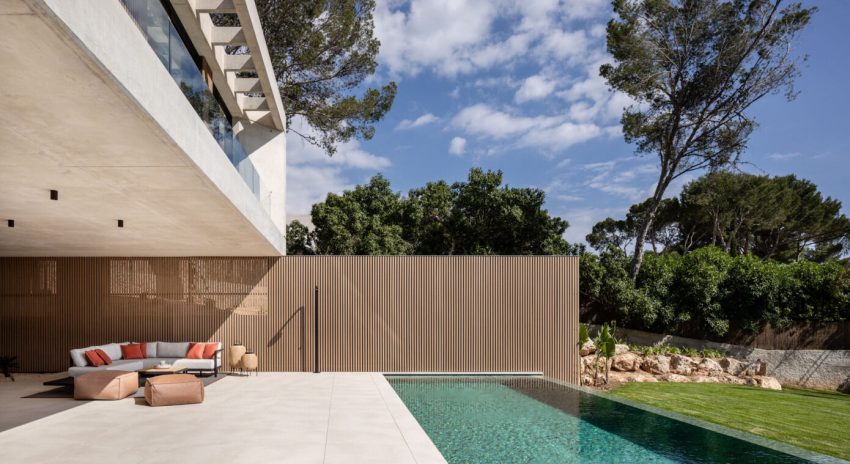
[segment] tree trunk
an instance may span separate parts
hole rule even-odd
[[[645,212],[636,239],[634,253],[631,266],[630,278],[635,282],[642,263],[646,238],[652,225],[663,195],[663,188],[656,188],[656,192],[653,196],[651,203]]]

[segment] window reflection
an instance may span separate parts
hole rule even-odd
[[[211,133],[232,164],[257,198],[263,201],[263,191],[259,176],[233,131],[232,124],[227,114],[209,88],[200,69],[200,63],[196,63],[195,58],[175,27],[160,0],[121,0],[129,14],[134,20],[152,48],[199,116],[206,124]]]

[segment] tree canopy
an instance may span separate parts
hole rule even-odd
[[[290,228],[297,233],[292,242],[296,250],[308,249],[323,254],[428,254],[437,255],[470,254],[533,255],[567,253],[571,249],[562,236],[569,224],[563,219],[551,216],[544,208],[545,192],[532,188],[515,188],[502,184],[503,172],[471,169],[466,182],[456,182],[450,185],[443,181],[429,182],[423,187],[410,190],[406,197],[392,190],[388,181],[380,175],[373,177],[368,184],[360,185],[340,195],[330,193],[324,202],[314,204],[311,217],[316,229],[307,236],[301,233],[303,226],[291,223]]]
[[[311,143],[321,147],[329,154],[333,154],[337,144],[355,138],[370,139],[374,134],[374,123],[382,119],[392,106],[396,92],[396,84],[392,81],[380,88],[363,88],[365,80],[376,72],[380,42],[373,36],[374,25],[373,18],[374,0],[256,0],[265,37],[286,113],[288,130],[295,132],[290,124],[295,116],[303,117],[315,132],[297,133]],[[362,91],[360,97],[354,94]]]
[[[821,194],[814,183],[792,176],[771,177],[729,172],[716,172],[704,176],[686,185],[679,197],[662,201],[653,227],[647,235],[647,240],[659,251],[674,251],[685,253],[706,246],[717,246],[732,256],[750,253],[758,257],[783,262],[807,259],[820,262],[839,256],[846,251],[850,235],[850,220],[841,211],[841,202]],[[601,250],[611,246],[624,250],[627,245],[634,242],[638,233],[636,223],[646,204],[633,205],[624,220],[606,219],[596,224],[587,238],[589,245]]]
[[[627,93],[637,103],[625,110],[622,117],[623,131],[626,141],[635,144],[639,154],[653,154],[659,157],[659,172],[655,190],[638,223],[630,274],[633,280],[637,277],[643,256],[645,241],[667,188],[673,180],[689,172],[705,169],[714,170],[737,162],[756,123],[748,112],[751,105],[766,95],[784,90],[789,99],[794,96],[792,84],[798,73],[798,61],[806,57],[795,57],[791,44],[796,35],[805,27],[815,9],[802,7],[798,2],[784,5],[782,0],[613,0],[614,17],[607,26],[607,47],[615,62],[601,66],[600,73],[612,89]]]

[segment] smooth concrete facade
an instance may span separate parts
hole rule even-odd
[[[226,255],[278,256],[285,253],[282,212],[275,221],[242,179],[119,2],[90,0],[11,0],[0,3],[0,26],[4,31],[4,44],[0,51],[0,63],[7,72],[0,74],[0,195],[0,256],[121,256]],[[279,156],[279,167],[260,174],[266,184],[278,184],[278,197],[285,189],[285,134],[266,138],[270,145],[254,144],[258,158]],[[49,199],[51,188],[59,191],[58,202]],[[15,220],[15,227],[7,227],[7,220]],[[117,228],[118,219],[124,220],[124,228]]]

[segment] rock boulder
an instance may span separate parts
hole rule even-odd
[[[733,358],[729,357],[724,357],[719,360],[718,364],[720,365],[724,372],[736,376],[740,375],[745,366],[739,361]]]
[[[686,376],[673,373],[668,373],[660,376],[660,380],[673,383],[686,383],[691,380]]]
[[[614,370],[624,372],[630,372],[638,370],[641,365],[641,357],[635,353],[629,352],[617,355],[612,358],[612,363],[611,368]]]
[[[593,340],[589,340],[583,344],[580,348],[579,353],[582,357],[595,353],[596,349],[595,344]]]
[[[842,393],[849,394],[850,394],[850,377],[849,377],[843,381],[838,387],[837,390]]]
[[[645,371],[656,375],[667,374],[670,370],[670,358],[663,355],[646,357],[641,363],[640,368]]]
[[[687,356],[675,354],[671,356],[669,365],[671,373],[688,376],[692,374],[696,369],[698,365],[694,360]]]
[[[697,366],[697,371],[702,375],[714,376],[718,376],[724,372],[724,370],[718,362],[709,358],[705,358],[701,360]]]
[[[628,345],[624,344],[616,344],[615,347],[615,356],[619,355],[631,352],[630,351]]]

